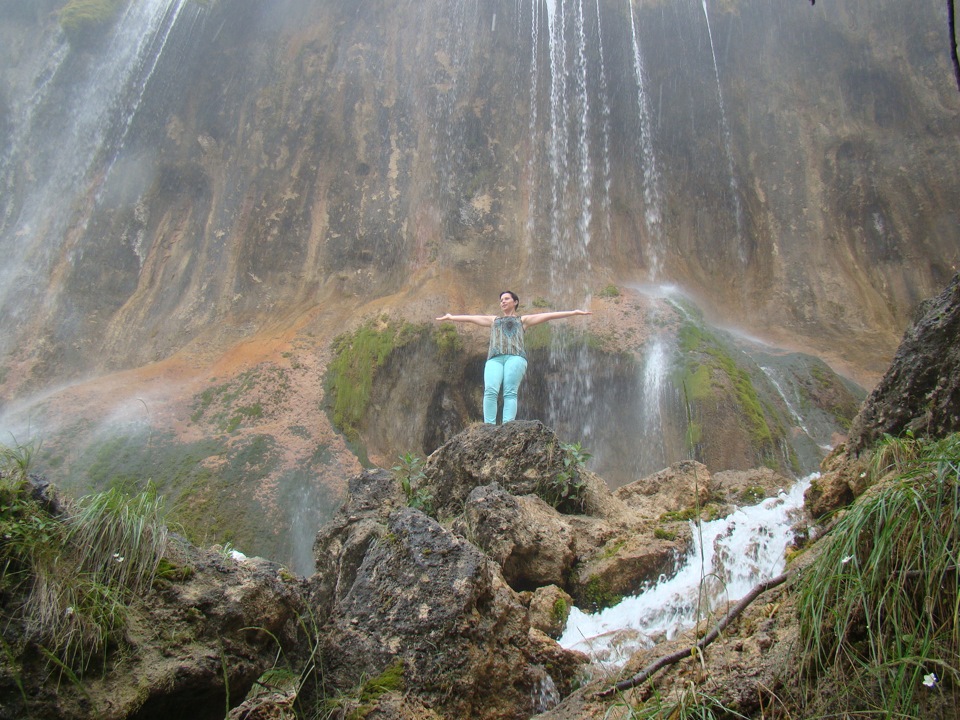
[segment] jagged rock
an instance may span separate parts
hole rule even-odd
[[[939,295],[921,304],[917,311],[915,321],[906,332],[887,373],[871,393],[854,419],[847,443],[838,445],[821,464],[821,477],[812,483],[805,496],[805,504],[813,517],[818,518],[847,505],[867,489],[871,480],[865,451],[886,434],[897,436],[909,431],[917,436],[938,437],[960,430],[960,273]]]
[[[519,496],[538,494],[540,489],[571,468],[565,467],[563,445],[554,432],[538,421],[515,421],[502,426],[479,424],[470,427],[433,453],[425,464],[426,487],[432,492],[437,517],[455,517],[461,514],[468,496],[475,487],[497,483],[509,494]],[[582,511],[587,515],[603,516],[620,511],[604,482],[591,473],[572,467],[576,479],[584,485]]]
[[[551,584],[560,585],[565,583],[575,561],[571,529],[558,512],[536,496],[515,497],[495,484],[474,489],[466,500],[463,516],[454,523],[453,529],[466,537],[501,566],[504,578],[517,591]]]
[[[299,639],[297,620],[304,608],[300,581],[276,564],[259,558],[233,559],[213,550],[198,550],[181,538],[173,537],[166,556],[182,571],[175,579],[157,579],[153,591],[127,608],[126,650],[109,654],[104,664],[81,676],[81,687],[64,679],[59,683],[49,681],[50,667],[25,659],[18,673],[28,701],[21,703],[21,694],[15,691],[0,700],[0,718],[23,720],[119,719],[164,720],[176,716],[215,720],[223,717],[228,698],[234,702],[244,697],[259,676],[275,664],[279,652],[293,652]]]
[[[915,314],[915,320],[905,333],[888,371],[870,394],[852,424],[848,444],[849,452],[859,453],[886,434],[897,436],[909,430],[920,436],[938,437],[960,430],[960,303],[960,273],[939,295],[921,304]]]
[[[554,683],[569,692],[573,679],[570,670],[584,658],[559,648],[553,640],[550,647],[531,642],[528,615],[518,596],[504,581],[498,565],[468,542],[416,509],[402,508],[389,515],[385,533],[368,547],[349,589],[337,599],[324,633],[322,656],[325,682],[342,689],[357,687],[364,677],[375,677],[399,661],[403,667],[403,687],[446,717],[522,718],[532,714],[531,697],[543,667],[552,666]]]
[[[553,638],[559,638],[562,634],[573,603],[572,597],[560,588],[554,585],[550,585],[538,588],[530,594],[529,611],[530,623],[533,628]]]
[[[321,615],[349,591],[365,555],[370,546],[384,534],[387,518],[395,509],[406,506],[406,501],[399,483],[390,472],[380,469],[366,470],[348,481],[349,493],[345,502],[332,519],[319,530],[314,543],[314,558],[317,571],[311,582],[313,603]]]

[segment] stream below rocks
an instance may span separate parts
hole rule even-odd
[[[756,505],[739,508],[726,517],[693,525],[693,543],[685,558],[678,562],[676,572],[669,576],[664,575],[638,595],[623,599],[619,604],[592,615],[575,607],[571,612],[564,632],[559,641],[563,647],[582,651],[591,657],[595,665],[608,669],[620,667],[637,651],[675,637],[724,604],[740,600],[756,585],[781,573],[785,566],[785,552],[794,538],[793,526],[802,519],[804,493],[817,474],[811,474]]]

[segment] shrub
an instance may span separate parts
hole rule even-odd
[[[561,512],[579,513],[583,511],[586,494],[587,485],[582,476],[582,471],[585,467],[587,461],[592,457],[590,453],[585,452],[579,443],[568,444],[561,442],[560,447],[563,454],[561,470],[551,477],[540,481],[537,487],[537,494],[546,502]]]

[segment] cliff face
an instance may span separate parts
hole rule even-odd
[[[495,293],[509,286],[521,294],[524,310],[590,305],[591,323],[539,340],[521,411],[584,443],[605,478],[617,485],[691,455],[717,470],[766,464],[787,472],[807,471],[852,415],[856,396],[819,361],[767,347],[779,368],[687,327],[692,304],[712,323],[731,324],[789,350],[806,350],[867,386],[879,377],[916,302],[937,292],[956,269],[958,240],[960,105],[948,64],[941,2],[788,3],[774,10],[760,0],[713,2],[371,2],[142,0],[68,41],[58,27],[59,0],[30,4],[0,0],[0,254],[0,392],[6,429],[45,436],[44,463],[81,468],[69,476],[78,489],[146,474],[162,481],[194,522],[229,504],[208,532],[270,557],[291,558],[289,525],[300,527],[299,552],[361,458],[388,465],[403,451],[430,452],[475,418],[481,338],[461,332],[459,350],[445,356],[430,341],[409,346],[379,367],[349,446],[323,412],[334,401],[323,387],[335,337],[368,322],[428,322],[445,311],[492,312]],[[648,300],[649,285],[682,288],[684,302]],[[819,429],[809,427],[810,410],[828,414]]]
[[[55,17],[3,7],[5,47],[4,128],[4,253],[18,259],[4,276],[4,352],[27,366],[8,375],[6,397],[31,377],[39,384],[66,373],[133,366],[170,355],[200,336],[229,340],[323,304],[325,312],[346,317],[358,301],[384,298],[400,290],[419,297],[439,279],[447,304],[479,305],[502,285],[576,304],[611,281],[671,281],[697,291],[722,316],[821,350],[833,346],[856,366],[878,373],[915,304],[948,281],[958,257],[958,101],[946,61],[941,4],[889,2],[812,7],[799,1],[774,10],[761,2],[627,4],[425,2],[414,4],[279,2],[194,3],[151,0],[156,55],[143,52],[118,95],[75,98],[102,63],[116,64],[122,18],[97,45],[68,48],[54,39]],[[82,103],[114,103],[88,138],[71,135]],[[70,142],[97,142],[82,163]],[[58,65],[40,53],[62,53]]]

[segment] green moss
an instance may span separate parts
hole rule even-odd
[[[738,500],[741,504],[750,505],[756,504],[765,498],[766,494],[763,488],[758,486],[753,486],[742,489],[738,495]]]
[[[680,348],[689,358],[684,368],[682,381],[688,402],[695,404],[715,399],[721,388],[728,386],[733,393],[739,412],[743,418],[755,453],[764,464],[776,468],[776,452],[778,441],[786,435],[783,427],[775,420],[772,428],[768,418],[776,418],[775,414],[764,407],[749,375],[724,348],[722,342],[701,327],[689,322],[682,326],[679,335]],[[692,447],[699,441],[690,438],[687,443]],[[726,377],[726,384],[719,381]]]
[[[609,284],[601,290],[598,294],[599,297],[604,298],[615,298],[620,297],[621,294],[618,287],[612,284]]]
[[[59,13],[59,22],[70,42],[85,41],[102,32],[117,16],[123,5],[122,0],[69,0]]]
[[[671,541],[676,539],[677,535],[675,532],[669,531],[662,528],[656,528],[654,531],[654,537],[657,539]]]
[[[178,565],[174,563],[167,557],[163,557],[159,562],[156,573],[156,578],[167,580],[173,582],[182,582],[192,577],[195,572],[194,568],[188,565]]]
[[[606,559],[614,557],[626,544],[627,540],[623,539],[605,547],[599,557]]]
[[[462,341],[453,323],[443,323],[433,332],[433,339],[441,358],[450,358],[455,356],[461,351],[463,346]]]
[[[348,439],[355,440],[359,434],[359,427],[368,405],[376,372],[395,350],[405,345],[428,330],[428,326],[415,326],[408,323],[396,324],[385,317],[377,321],[370,321],[356,329],[353,333],[340,335],[333,342],[334,357],[327,369],[326,381],[332,422]]]
[[[604,579],[598,576],[591,576],[583,587],[581,595],[582,599],[581,602],[585,603],[593,612],[614,606],[622,600],[622,595],[615,593]]]
[[[559,597],[555,599],[551,612],[551,620],[555,623],[561,623],[565,621],[569,614],[569,605],[563,597]]]
[[[690,521],[697,517],[697,512],[695,508],[688,508],[678,511],[671,511],[661,514],[659,518],[660,522],[675,522]]]

